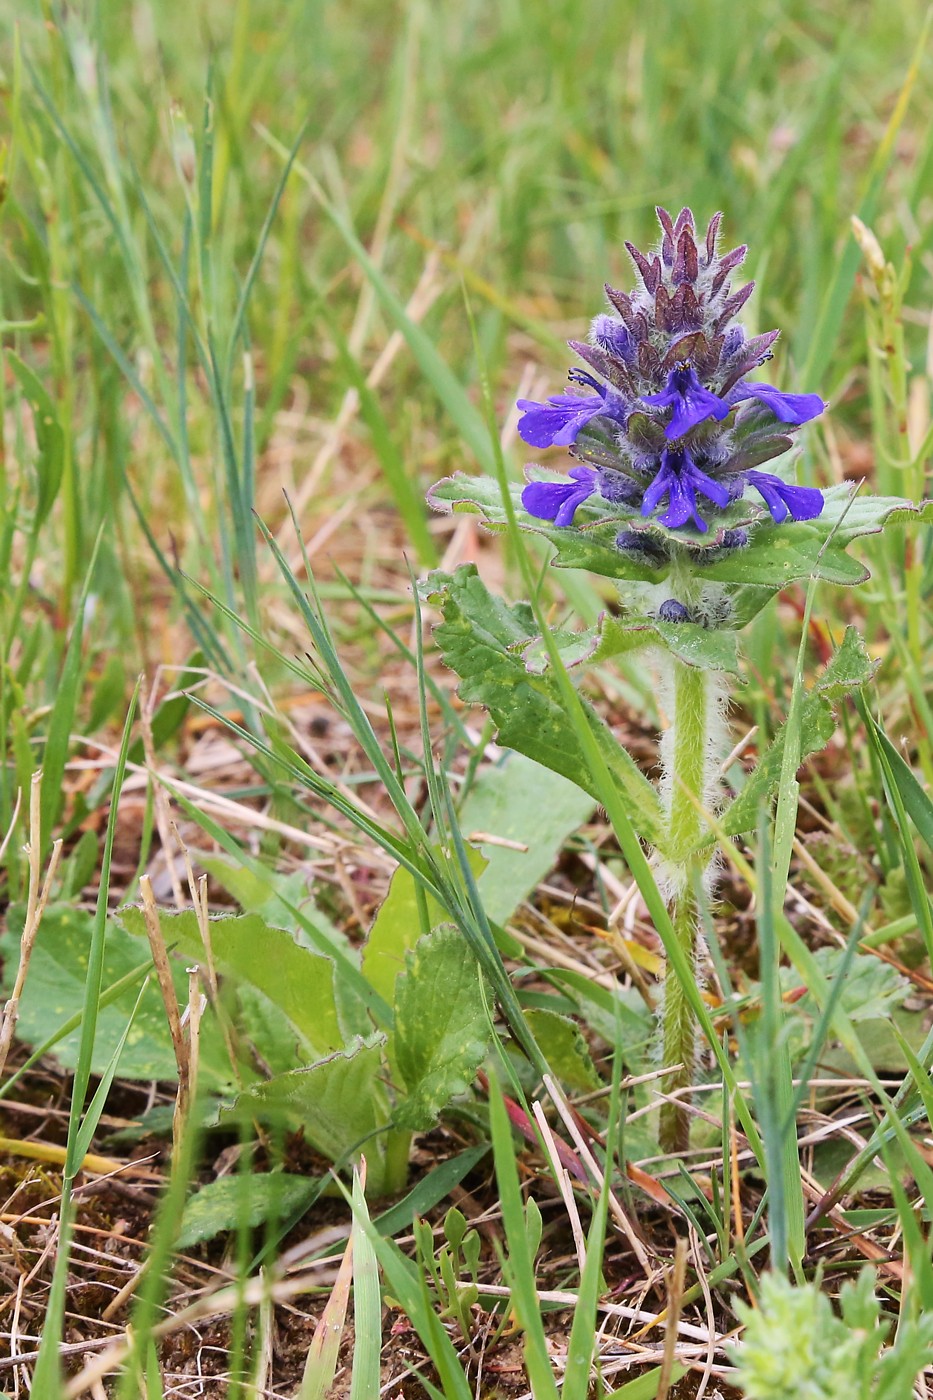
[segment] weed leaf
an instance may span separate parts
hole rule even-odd
[[[428,1130],[451,1097],[467,1088],[485,1054],[490,1031],[485,992],[476,959],[459,931],[443,926],[421,940],[406,957],[405,970],[397,982],[392,1058],[408,1093],[395,1112],[395,1124],[414,1130]]]

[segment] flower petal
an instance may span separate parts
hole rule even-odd
[[[570,475],[572,480],[564,482],[530,482],[523,488],[521,499],[523,507],[529,514],[539,519],[549,520],[561,527],[571,526],[577,508],[597,490],[597,472],[590,468],[578,466],[571,469]]]
[[[546,404],[520,399],[517,405],[523,414],[518,425],[519,434],[528,445],[540,448],[572,445],[579,433],[591,419],[607,411],[606,395],[601,393],[592,395],[563,394],[551,396]]]
[[[642,402],[651,406],[660,408],[671,407],[673,411],[671,419],[665,428],[665,435],[669,440],[681,437],[700,423],[712,417],[720,421],[728,415],[731,406],[728,402],[702,385],[693,368],[682,363],[670,371],[665,388],[658,394],[642,396]]]
[[[644,494],[641,510],[643,516],[650,515],[669,491],[673,472],[665,460],[667,452],[662,459],[662,465]]]
[[[814,519],[820,515],[825,504],[822,492],[816,488],[795,485],[786,482],[776,475],[751,470],[747,474],[747,480],[761,495],[776,523],[782,523],[789,515],[796,521]]]
[[[780,422],[799,426],[819,416],[827,408],[824,400],[818,394],[795,394],[782,392],[773,386],[741,380],[728,395],[733,404],[753,397],[763,403]]]
[[[728,487],[723,483],[715,480],[700,470],[692,460],[688,458],[688,465],[686,472],[693,487],[709,500],[721,508],[725,508],[729,504],[730,494]]]
[[[691,520],[699,531],[706,533],[708,526],[698,512],[696,497],[697,491],[718,506],[724,507],[729,503],[730,495],[726,485],[713,479],[701,470],[687,451],[664,450],[660,469],[644,494],[642,514],[649,515],[667,494],[668,508],[658,521],[671,529],[679,528]]]
[[[707,527],[697,514],[695,495],[689,481],[675,473],[671,479],[668,510],[659,518],[660,523],[672,529],[680,528],[693,518],[698,528],[705,532]]]

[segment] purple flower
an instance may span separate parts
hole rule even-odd
[[[698,513],[696,497],[697,492],[722,509],[729,504],[730,492],[723,483],[715,481],[698,467],[688,452],[665,449],[662,454],[660,469],[645,492],[641,512],[644,517],[651,514],[664,498],[668,496],[668,509],[659,519],[660,523],[671,529],[679,528],[691,520],[699,531],[706,533],[708,526]]]
[[[572,370],[570,375],[577,383],[585,383],[598,391],[593,395],[562,394],[550,396],[546,404],[523,399],[518,401],[517,406],[524,413],[518,424],[519,434],[527,444],[540,448],[572,445],[579,434],[593,418],[602,414],[624,421],[624,407],[620,398],[610,387],[602,384],[584,371]]]
[[[775,522],[781,524],[789,515],[796,521],[814,519],[821,514],[824,504],[822,492],[815,488],[788,484],[776,475],[751,470],[746,473],[746,480],[763,498]],[[796,396],[801,397],[817,397],[813,396]]]
[[[675,367],[668,375],[666,386],[660,393],[642,396],[642,403],[661,408],[671,407],[673,411],[671,419],[665,429],[665,436],[669,439],[679,438],[700,423],[711,417],[720,421],[726,417],[730,410],[730,404],[723,398],[703,387],[695,371],[688,363],[684,362]]]
[[[739,500],[754,487],[775,521],[811,520],[822,512],[823,496],[816,489],[787,484],[780,477],[756,470],[784,452],[795,432],[826,409],[820,395],[788,393],[746,377],[762,372],[778,333],[775,329],[749,338],[735,319],[752,290],[752,284],[732,291],[730,277],[746,255],[744,246],[718,253],[719,215],[714,216],[702,240],[689,209],[675,218],[659,209],[662,241],[658,251],[645,255],[628,245],[640,278],[631,294],[606,286],[609,308],[591,321],[588,344],[569,342],[584,366],[569,369],[569,388],[541,402],[520,399],[519,435],[535,448],[570,447],[575,464],[569,475],[552,482],[530,480],[521,497],[528,514],[563,527],[572,525],[578,507],[593,496],[604,509],[602,523],[617,522],[617,549],[653,566],[677,555],[676,540],[653,528],[657,522],[670,531],[716,535],[710,559],[748,544],[749,530],[725,528]],[[641,529],[630,528],[639,510]]]
[[[634,359],[636,346],[630,333],[618,318],[605,314],[600,314],[594,318],[591,328],[591,338],[594,344],[623,361],[630,361]]]
[[[597,490],[597,472],[589,467],[577,466],[570,469],[571,482],[530,482],[523,490],[521,498],[524,509],[535,518],[553,521],[559,527],[571,526],[577,508]]]
[[[732,404],[754,398],[760,401],[783,423],[799,426],[819,416],[827,406],[819,394],[797,394],[785,393],[770,385],[740,380],[729,393],[729,399]]]

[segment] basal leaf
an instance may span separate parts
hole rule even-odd
[[[197,863],[232,894],[238,906],[245,914],[257,914],[277,929],[284,929],[299,947],[319,953],[330,944],[344,956],[356,957],[345,936],[310,898],[306,872],[282,873],[267,865],[249,868],[227,855],[198,850]],[[341,974],[341,962],[335,961],[333,985],[340,1035],[329,1048],[334,1048],[358,1035],[366,1035],[373,1024],[368,1009],[356,986]],[[310,927],[315,931],[314,944],[309,937]],[[294,916],[300,909],[300,919]]]
[[[394,1123],[413,1130],[429,1129],[452,1096],[468,1088],[485,1054],[491,1027],[479,968],[471,950],[457,930],[443,926],[420,940],[406,958],[406,966],[396,985],[395,1028],[392,1044],[392,1060],[407,1092],[395,1110]]]
[[[572,782],[515,751],[495,765],[484,769],[470,790],[458,813],[460,826],[467,840],[473,841],[484,835],[516,843],[516,847],[479,841],[486,864],[477,883],[487,916],[493,923],[504,925],[520,904],[550,872],[565,841],[592,817],[595,800]]]
[[[420,908],[413,874],[402,866],[392,876],[387,894],[377,912],[363,950],[362,970],[366,979],[391,1006],[393,1001],[396,979],[404,971],[406,954],[414,947],[420,937],[450,920],[451,914],[436,900],[427,894]],[[480,852],[471,849],[470,858],[474,873],[480,880],[486,864]],[[423,917],[428,927],[422,926]]]
[[[255,1228],[268,1220],[281,1221],[291,1217],[306,1204],[310,1204],[320,1192],[320,1183],[313,1178],[274,1172],[229,1175],[206,1183],[186,1202],[178,1236],[175,1241],[176,1248],[183,1249],[212,1238],[221,1232],[236,1229],[242,1221]]]
[[[652,1037],[654,1019],[635,988],[618,985],[613,992],[596,982],[593,978],[571,969],[552,969],[547,974],[547,980],[575,1000],[588,1027],[594,1030],[609,1044],[620,1049],[627,1067],[641,1066],[643,1055]]]
[[[389,1099],[385,1086],[384,1037],[378,1034],[367,1041],[358,1041],[311,1065],[280,1074],[251,1086],[239,1095],[223,1117],[230,1119],[256,1119],[302,1129],[306,1140],[332,1162],[340,1162],[364,1144],[371,1171],[378,1177],[381,1140],[367,1141],[389,1124]]]
[[[51,904],[45,909],[19,1008],[17,1036],[31,1047],[41,1046],[83,1008],[92,914],[68,904]],[[173,1081],[176,1077],[176,1063],[161,996],[153,978],[136,1013],[119,1064],[119,1074],[124,1078]],[[103,1074],[132,1014],[140,983],[99,1009],[91,1071],[98,1075]],[[108,989],[147,960],[149,946],[111,922],[107,928],[102,985]],[[206,1016],[202,1025],[201,1058],[204,1081],[213,1086],[227,1085],[232,1075],[213,1019]],[[23,906],[10,906],[7,929],[0,942],[3,965],[3,991],[8,997],[17,966],[24,911]],[[77,1062],[80,1028],[59,1041],[52,1052],[61,1065],[71,1070]],[[187,998],[187,976],[180,962],[175,973],[176,993],[183,1007]]]
[[[523,602],[511,607],[487,591],[473,564],[465,564],[451,574],[432,572],[423,585],[427,600],[440,607],[445,620],[435,628],[435,638],[447,665],[462,678],[459,694],[465,701],[486,706],[499,731],[499,741],[567,778],[594,797],[599,797],[577,733],[567,714],[557,686],[550,676],[531,676],[526,667],[521,650],[537,638],[538,631],[531,608]],[[653,787],[592,708],[584,701],[584,712],[616,782],[629,805],[633,824],[646,839],[657,840],[661,827],[660,805]]]
[[[483,770],[458,811],[459,826],[469,846],[469,857],[486,916],[493,925],[504,926],[520,904],[552,868],[565,840],[587,821],[594,810],[595,800],[572,782],[513,751],[496,764]],[[405,955],[424,934],[451,920],[451,913],[430,896],[420,906],[413,876],[403,867],[393,873],[388,892],[374,919],[363,953],[362,970],[367,981],[391,1004],[397,977],[404,969]]]
[[[525,1013],[535,1039],[561,1083],[573,1089],[585,1092],[602,1088],[602,1082],[590,1055],[585,1039],[578,1024],[571,1018],[544,1008],[533,1008]]]
[[[844,981],[838,1007],[854,1022],[886,1018],[897,1008],[902,1006],[910,990],[910,982],[893,967],[874,956],[857,953],[847,962]],[[834,947],[825,947],[814,951],[814,960],[830,984],[843,960],[844,950]],[[815,1014],[818,1009],[808,992],[800,1005],[803,1011]],[[785,979],[789,988],[799,985],[799,977],[795,970],[785,969]]]
[[[286,931],[269,924],[258,914],[213,918],[210,923],[213,960],[219,973],[262,992],[305,1040],[311,1054],[323,1055],[345,1043],[335,1007],[333,984],[334,968],[330,960],[303,947]],[[203,961],[206,956],[193,909],[175,913],[162,912],[161,925],[167,945],[177,949],[185,958]],[[120,920],[131,933],[145,936],[145,927],[141,909],[126,905],[119,911]],[[261,1051],[263,1026],[247,1027]]]

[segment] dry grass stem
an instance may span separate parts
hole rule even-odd
[[[146,873],[139,879],[144,920],[168,1023],[178,1072],[178,1082],[173,1120],[173,1150],[178,1153],[190,1101],[189,1048],[185,1040],[169,957],[161,927],[158,910],[152,893],[150,877]]]
[[[60,838],[53,843],[44,881],[41,876],[41,797],[42,770],[33,773],[30,790],[29,827],[29,842],[26,848],[29,874],[26,911],[23,930],[20,941],[19,959],[11,993],[4,1007],[0,1024],[0,1074],[2,1074],[9,1052],[18,1018],[20,1000],[27,976],[33,949],[61,856],[63,843]],[[8,845],[21,801],[18,796],[13,820],[3,842],[3,851]]]
[[[626,1237],[640,1266],[648,1279],[654,1277],[654,1270],[644,1246],[622,1207],[602,1173],[581,1132],[574,1113],[559,1087],[550,1075],[546,1075],[543,1082],[559,1115],[572,1138],[579,1154],[599,1191],[607,1190],[610,1211]]]
[[[550,1171],[558,1187],[566,1209],[572,1232],[579,1267],[582,1275],[586,1261],[586,1241],[568,1172],[561,1164],[556,1142],[540,1101],[535,1101],[532,1105],[532,1110],[545,1145]]]

